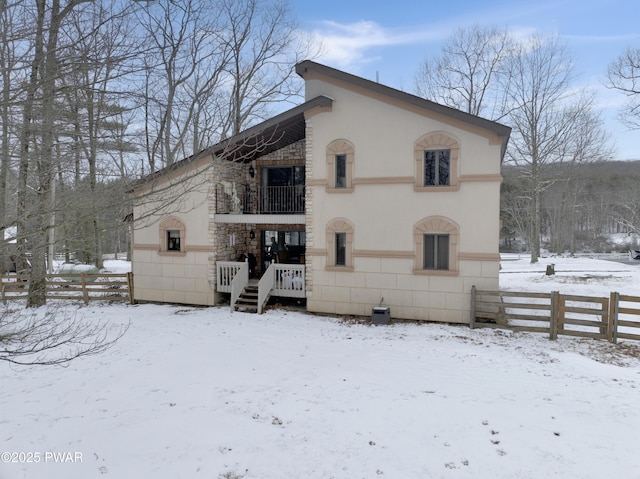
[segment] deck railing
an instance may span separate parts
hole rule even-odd
[[[231,293],[231,282],[244,263],[243,262],[217,261],[216,265],[217,275],[217,292]]]
[[[252,187],[248,185],[231,187],[224,185],[216,185],[216,213],[221,214],[300,214],[304,213],[305,203],[305,189],[304,185],[294,186],[280,186]]]
[[[233,313],[235,305],[236,302],[247,285],[249,281],[249,262],[242,262],[236,274],[233,278],[231,282],[231,289],[230,308]]]
[[[259,281],[258,302],[258,312],[260,313],[269,296],[275,296],[301,298],[306,298],[305,265],[278,263],[271,263]],[[217,292],[231,293],[231,308],[248,282],[248,262],[217,261]],[[243,278],[235,282],[238,276]],[[237,285],[239,289],[242,284],[241,290],[235,289]]]
[[[303,298],[306,296],[305,274],[305,265],[293,264],[274,263],[274,284],[272,294],[276,296],[296,297]]]
[[[275,282],[275,263],[270,263],[267,269],[260,280],[258,286],[258,296],[257,313],[262,314],[265,305],[273,289]]]

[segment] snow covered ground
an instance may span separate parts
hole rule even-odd
[[[16,368],[0,363],[0,452],[0,479],[181,478],[502,478],[640,478],[640,345],[630,342],[618,344],[564,337],[552,342],[542,335],[433,324],[399,324],[376,326],[290,311],[272,310],[261,316],[229,312],[227,308],[195,308],[163,305],[81,304],[73,306],[87,321],[109,320],[116,326],[131,322],[128,332],[114,347],[102,355],[78,359],[67,367]],[[546,291],[607,296],[610,291],[640,295],[640,265],[589,259],[543,258],[538,265],[530,265],[527,258],[508,257],[503,263],[501,288],[517,290]],[[543,273],[548,262],[555,263],[556,275],[548,277]]]

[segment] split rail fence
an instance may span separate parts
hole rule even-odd
[[[132,273],[106,273],[90,274],[86,273],[72,274],[67,273],[63,274],[46,274],[46,299],[81,300],[86,304],[90,301],[96,300],[119,301],[127,301],[133,305],[133,278]],[[26,299],[28,294],[30,275],[26,274],[9,274],[0,276],[0,294],[1,300],[5,304],[10,300]]]
[[[559,292],[539,293],[477,290],[473,285],[471,295],[471,316],[470,324],[472,328],[485,327],[544,333],[548,334],[551,339],[556,339],[558,335],[564,335],[608,340],[615,343],[620,339],[640,340],[640,297],[625,295],[613,292],[607,297],[598,297],[560,294]]]

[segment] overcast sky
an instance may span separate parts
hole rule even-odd
[[[550,1],[494,0],[451,0],[447,1],[411,0],[364,1],[358,0],[290,0],[291,5],[303,29],[322,41],[324,48],[323,54],[316,61],[374,81],[377,75],[380,82],[389,86],[413,93],[415,73],[424,59],[438,54],[443,40],[456,28],[477,24],[507,27],[514,34],[524,36],[537,32],[557,35],[566,41],[575,63],[579,86],[585,86],[595,89],[607,128],[617,149],[616,159],[640,159],[640,132],[631,132],[617,120],[617,108],[624,97],[603,87],[608,64],[629,46],[640,47],[640,0],[554,0]]]

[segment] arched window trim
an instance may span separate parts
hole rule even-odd
[[[458,179],[459,175],[459,166],[460,144],[459,140],[450,134],[445,132],[430,132],[418,139],[414,145],[415,175],[415,182],[414,189],[417,191],[456,191],[459,187]],[[424,186],[425,151],[443,149],[450,151],[450,172],[449,185],[443,186]]]
[[[327,257],[326,269],[334,271],[353,271],[353,252],[354,230],[353,224],[349,221],[343,218],[336,218],[328,223],[326,231]],[[346,233],[345,265],[336,265],[336,233]]]
[[[327,191],[338,193],[349,193],[353,191],[353,180],[355,149],[354,144],[349,141],[344,139],[338,139],[331,142],[327,147],[326,151],[327,173]],[[346,155],[345,176],[346,183],[344,187],[336,188],[336,155]]]
[[[448,218],[440,216],[432,216],[423,219],[414,225],[414,273],[428,275],[444,275],[449,276],[459,274],[459,262],[458,258],[460,229],[458,224]],[[449,270],[438,270],[424,269],[424,236],[427,234],[444,234],[449,235]]]

